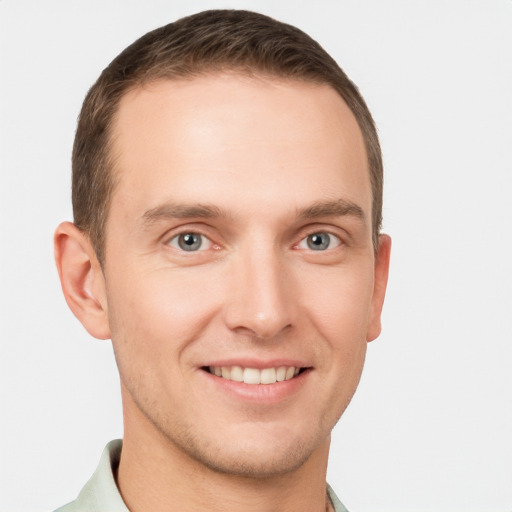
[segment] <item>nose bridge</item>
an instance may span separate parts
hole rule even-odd
[[[271,338],[293,323],[293,298],[292,281],[287,276],[287,271],[284,259],[273,243],[264,243],[254,244],[254,239],[251,247],[247,247],[239,251],[233,263],[230,289],[231,299],[227,304],[226,320],[229,327],[234,330],[247,330],[257,337],[262,338]]]

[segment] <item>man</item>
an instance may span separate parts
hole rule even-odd
[[[63,291],[70,308],[93,337],[112,340],[121,380],[125,430],[123,440],[108,444],[97,471],[75,501],[60,511],[185,511],[210,510],[305,511],[346,510],[325,481],[331,430],[349,403],[360,379],[367,343],[378,336],[389,262],[390,238],[380,234],[382,198],[382,165],[378,140],[371,115],[354,85],[319,45],[297,29],[258,14],[241,11],[207,11],[150,32],[126,49],[106,68],[85,99],[77,129],[73,157],[73,193],[74,223],[62,223],[55,233],[55,254]]]

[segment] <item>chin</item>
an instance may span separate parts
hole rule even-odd
[[[140,407],[148,401],[133,400],[132,396],[125,392],[125,415],[137,419],[132,430],[140,433],[144,431],[144,437],[158,441],[161,450],[184,469],[184,465],[199,470],[207,468],[215,473],[257,479],[268,479],[293,473],[314,457],[315,453],[327,455],[331,431],[340,415],[318,414],[319,418],[315,423],[312,414],[307,417],[303,415],[286,414],[273,421],[262,415],[258,418],[229,420],[224,416],[209,414],[202,415],[200,410],[196,414],[178,413],[170,414],[161,408]]]
[[[285,450],[281,449],[273,452],[272,455],[266,453],[262,453],[262,447],[246,448],[235,450],[231,447],[227,450],[223,449],[221,457],[218,450],[215,456],[210,452],[189,449],[189,455],[204,466],[215,472],[225,474],[236,476],[259,479],[273,478],[293,472],[299,468],[307,461],[311,454],[309,450],[306,450],[301,447],[291,447]]]
[[[185,436],[167,436],[169,440],[188,458],[217,473],[256,479],[262,479],[273,478],[291,473],[303,466],[324,441],[328,441],[329,435],[324,436],[314,435],[305,436],[281,435],[267,435],[262,428],[258,434],[250,437],[244,437],[240,432],[236,435],[228,436],[221,438],[213,438],[207,435],[199,437],[199,433],[193,434],[189,430]]]

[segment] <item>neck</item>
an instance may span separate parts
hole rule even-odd
[[[122,497],[131,512],[147,511],[162,512],[170,509],[190,512],[204,509],[213,512],[254,512],[323,512],[330,510],[326,496],[326,471],[330,438],[326,439],[300,467],[288,473],[266,478],[254,478],[218,472],[191,458],[156,429],[139,411],[140,418],[125,415],[125,432],[121,457],[117,475],[117,483]]]

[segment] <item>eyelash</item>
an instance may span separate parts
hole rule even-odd
[[[328,249],[334,249],[339,246],[343,243],[340,237],[331,233],[327,231],[315,231],[302,238],[297,246],[299,248],[313,251],[318,252],[323,252]],[[327,245],[324,250],[319,251],[319,249],[310,246],[309,241],[313,237],[320,235],[327,235],[328,239]],[[304,243],[308,247],[301,247]],[[317,247],[321,246],[319,243]],[[333,242],[335,244],[333,247]]]
[[[207,236],[198,232],[194,231],[187,231],[174,235],[167,243],[168,245],[180,251],[185,252],[199,252],[211,249],[214,244]],[[192,247],[193,243],[189,245],[185,237],[194,236],[200,238],[199,250],[188,250],[180,246],[180,237],[183,237],[183,242]],[[205,241],[207,241],[207,247],[203,247]]]
[[[166,242],[168,245],[181,252],[201,252],[211,249],[215,244],[208,236],[196,231],[191,230],[176,234]],[[340,237],[325,230],[319,230],[310,233],[303,237],[294,247],[303,250],[307,250],[315,252],[324,252],[329,249],[334,249],[344,244]],[[321,236],[319,235],[327,236],[328,240],[325,248],[319,249],[323,244],[318,244],[311,238]],[[196,251],[193,247],[194,245],[194,240],[186,237],[195,237],[199,238],[199,244]],[[311,243],[316,245],[316,248],[312,247]],[[191,251],[184,247],[191,247]]]

